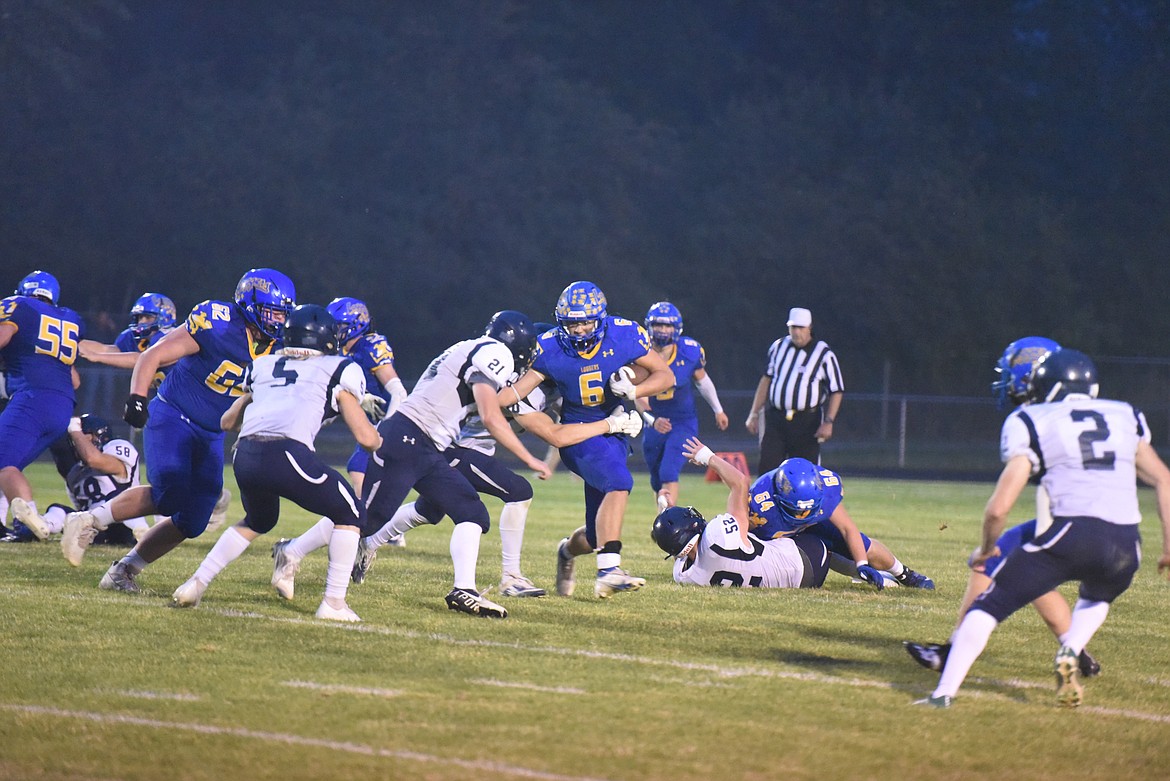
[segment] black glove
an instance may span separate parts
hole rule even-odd
[[[144,427],[148,419],[147,402],[147,397],[136,394],[130,394],[127,399],[123,414],[123,420],[133,427],[140,429]]]

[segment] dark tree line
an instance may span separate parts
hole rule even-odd
[[[655,299],[673,299],[708,350],[714,378],[726,387],[751,387],[791,305],[812,307],[818,332],[838,349],[852,389],[877,390],[888,361],[895,391],[980,394],[1001,345],[1025,333],[1043,333],[1098,354],[1159,355],[1170,325],[1163,299],[1169,287],[1170,9],[1155,1],[912,3],[805,0],[793,3],[674,0],[639,2],[252,2],[0,0],[0,253],[8,285],[35,266],[62,277],[65,302],[81,310],[122,312],[146,288],[167,291],[183,310],[206,297],[227,297],[243,269],[272,265],[294,276],[304,301],[356,294],[368,300],[410,378],[440,349],[508,306],[547,320],[561,287],[581,277],[603,286],[614,312],[639,319]]]

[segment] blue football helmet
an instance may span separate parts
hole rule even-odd
[[[1037,361],[1028,379],[1027,392],[1027,399],[1032,402],[1046,402],[1059,401],[1071,394],[1085,394],[1096,399],[1099,390],[1097,369],[1091,358],[1079,351],[1070,349],[1060,349],[1047,354]]]
[[[177,310],[172,300],[167,296],[157,293],[145,293],[137,299],[130,311],[130,322],[129,326],[132,336],[137,339],[145,338],[157,330],[169,330],[175,327],[177,318]]]
[[[97,415],[90,413],[80,415],[81,431],[92,438],[96,438],[97,442],[96,446],[100,449],[112,440],[112,435],[109,423],[103,418]]]
[[[282,326],[296,304],[295,286],[290,278],[278,271],[266,268],[250,269],[240,280],[234,293],[234,301],[242,310],[247,321],[269,337],[275,339],[280,337]]]
[[[523,313],[513,310],[504,310],[494,314],[485,329],[484,334],[506,345],[514,357],[516,372],[521,373],[529,366],[534,359],[538,333],[532,321]]]
[[[990,386],[998,410],[1004,410],[1011,406],[1018,406],[1026,401],[1028,378],[1037,361],[1049,353],[1061,349],[1059,344],[1052,340],[1044,337],[1029,336],[1015,340],[1005,348],[995,367],[998,377]]]
[[[707,523],[701,514],[693,507],[672,506],[663,511],[655,518],[651,530],[651,537],[662,550],[668,554],[667,558],[684,556],[689,543],[702,533]]]
[[[337,322],[324,306],[306,304],[294,307],[283,324],[282,333],[283,350],[294,351],[311,354],[334,355],[338,352]]]
[[[666,301],[662,301],[651,306],[647,313],[644,324],[654,345],[658,347],[664,347],[677,341],[678,337],[683,333],[683,318],[676,306]],[[668,332],[664,329],[656,331],[655,327],[671,326],[672,330]]]
[[[18,284],[14,292],[15,295],[34,297],[38,297],[48,300],[51,304],[56,305],[60,295],[60,286],[56,278],[50,273],[40,270],[36,270],[23,278]]]
[[[571,354],[587,351],[600,342],[606,332],[607,304],[605,295],[595,284],[585,281],[577,281],[566,287],[559,297],[554,314],[559,328],[557,338],[562,347]],[[595,327],[591,333],[583,335],[572,335],[567,326],[594,321]]]
[[[781,513],[787,520],[799,522],[807,519],[818,512],[823,504],[824,494],[824,482],[817,465],[804,458],[788,458],[775,469],[773,480],[773,494]]]
[[[355,338],[367,333],[372,327],[372,322],[367,305],[361,300],[350,297],[337,297],[325,307],[337,323],[339,340],[344,344]]]

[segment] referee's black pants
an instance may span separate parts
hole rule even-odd
[[[791,421],[787,417],[787,412],[768,405],[765,412],[764,433],[761,442],[757,476],[775,468],[783,461],[789,458],[798,457],[807,459],[815,464],[819,464],[820,452],[820,445],[816,437],[816,432],[820,425],[822,416],[820,407],[794,412]]]

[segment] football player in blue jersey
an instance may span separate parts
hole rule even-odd
[[[130,311],[130,324],[119,333],[112,344],[105,344],[92,340],[82,340],[80,344],[82,358],[93,362],[125,369],[133,369],[139,355],[175,328],[177,320],[177,311],[172,299],[159,293],[148,292],[138,297]],[[161,374],[156,381],[161,382]]]
[[[239,281],[232,302],[209,300],[196,305],[183,324],[140,355],[134,369],[124,417],[131,426],[143,428],[149,486],[126,491],[108,505],[68,516],[61,545],[69,563],[80,563],[89,526],[104,530],[112,521],[156,513],[170,517],[155,524],[128,555],[112,565],[101,580],[101,588],[134,592],[140,590],[134,579],[138,573],[186,539],[203,534],[223,487],[223,432],[219,419],[237,397],[242,395],[245,372],[254,359],[278,349],[282,325],[295,304],[295,288],[291,279],[277,270],[264,268],[248,270]],[[159,366],[173,364],[148,409],[146,394]]]
[[[37,269],[22,279],[11,296],[0,301],[0,357],[5,367],[7,393],[10,399],[0,416],[0,489],[10,502],[14,518],[25,524],[39,540],[49,537],[49,528],[37,511],[31,487],[22,471],[55,440],[64,435],[68,428],[80,379],[75,367],[84,326],[79,315],[72,310],[58,305],[60,285],[53,275]]]
[[[407,396],[407,391],[394,366],[394,352],[386,337],[372,330],[372,321],[367,305],[361,300],[350,297],[338,297],[329,303],[327,309],[338,324],[341,354],[357,363],[365,373],[368,393],[361,402],[371,422],[375,425],[384,418],[394,413]],[[355,490],[360,494],[369,456],[368,452],[358,444],[347,464],[347,470]]]
[[[919,665],[940,673],[946,663],[957,630],[970,605],[992,582],[992,577],[1012,551],[1032,541],[1036,534],[1037,520],[1033,519],[1006,530],[996,542],[997,553],[976,569],[974,562],[977,551],[968,560],[969,574],[967,586],[951,636],[946,643],[928,643],[904,642],[905,649]],[[990,388],[999,410],[1020,406],[1027,403],[1027,380],[1035,363],[1052,351],[1061,349],[1059,344],[1048,338],[1030,336],[1015,340],[1006,347],[994,368],[998,376]],[[1071,610],[1064,596],[1056,591],[1051,591],[1032,601],[1034,606],[1056,638],[1063,644],[1071,622]],[[1078,657],[1080,676],[1090,677],[1100,673],[1100,664],[1083,648]],[[1039,487],[1037,493],[1038,512],[1042,515],[1049,514],[1047,494]]]
[[[776,468],[759,477],[751,487],[749,520],[753,534],[764,541],[805,532],[821,538],[833,554],[832,567],[835,571],[857,578],[882,590],[886,584],[885,571],[898,585],[933,590],[935,585],[930,578],[903,565],[883,543],[860,532],[844,506],[842,481],[838,474],[802,458],[788,458]]]
[[[555,383],[563,399],[562,416],[565,423],[591,422],[604,419],[623,402],[664,392],[675,385],[674,373],[651,347],[648,333],[634,321],[608,315],[606,297],[592,282],[578,281],[563,289],[554,312],[558,328],[540,335],[532,368],[498,396],[504,407],[515,405],[547,378]],[[597,576],[593,593],[602,598],[643,587],[644,579],[631,576],[621,568],[621,529],[633,479],[626,462],[630,451],[625,434],[606,434],[560,449],[563,463],[585,483],[585,524],[563,540],[558,547],[557,592],[569,597],[575,588],[574,557],[597,551]],[[636,385],[630,364],[637,364],[649,373]]]
[[[698,434],[698,417],[695,409],[693,388],[697,388],[714,413],[717,427],[722,431],[728,428],[728,418],[721,405],[713,382],[707,374],[705,352],[699,342],[683,335],[683,319],[678,307],[664,300],[651,306],[644,321],[654,349],[669,366],[675,377],[675,386],[651,397],[640,398],[637,403],[647,424],[643,441],[643,454],[649,469],[652,489],[656,492],[658,513],[677,504],[679,474],[687,459],[683,452],[685,443]]]

